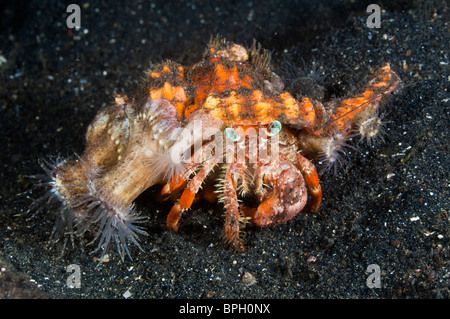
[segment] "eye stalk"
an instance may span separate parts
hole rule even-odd
[[[274,135],[278,134],[281,130],[282,128],[282,124],[277,120],[276,120],[272,122],[269,127],[269,131],[270,135]]]
[[[239,139],[239,135],[237,131],[234,129],[230,127],[229,127],[224,130],[224,134],[226,138],[232,141],[237,141]]]

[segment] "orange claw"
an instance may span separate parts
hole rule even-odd
[[[169,213],[166,220],[166,224],[168,229],[172,231],[177,231],[178,229],[178,223],[181,213],[182,210],[180,204],[178,203],[176,203],[172,208]]]
[[[300,170],[310,191],[310,201],[308,204],[306,211],[317,212],[321,204],[322,198],[322,192],[317,172],[315,166],[307,159],[297,152],[296,154],[298,165],[298,167]]]
[[[251,223],[260,227],[268,227],[273,225],[274,221],[274,217],[277,213],[276,211],[279,206],[279,199],[276,193],[271,196],[263,200],[260,205],[256,208],[250,208],[243,205],[241,207],[242,212],[245,216],[250,218]]]
[[[193,202],[195,197],[195,193],[191,190],[188,188],[183,191],[183,192],[180,199],[180,204],[183,209],[187,209],[190,208]]]
[[[180,191],[186,187],[187,182],[185,178],[182,173],[177,174],[179,175],[173,177],[171,181],[169,183],[165,184],[161,190],[160,195],[163,200],[165,200],[170,197],[173,193],[176,193]]]
[[[276,172],[272,179],[268,179],[274,191],[270,196],[265,197],[257,209],[248,208],[242,207],[242,212],[246,217],[250,217],[250,222],[260,227],[264,227],[273,226],[284,223],[291,219],[303,209],[307,201],[307,191],[305,185],[305,181],[300,172],[294,165],[283,156],[281,156],[281,162],[276,167]]]

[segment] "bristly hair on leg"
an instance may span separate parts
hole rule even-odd
[[[220,171],[219,176],[217,179],[217,183],[215,184],[215,188],[214,193],[218,194],[218,203],[223,203],[224,201],[224,185],[225,175],[228,168],[228,165],[221,165],[220,167],[221,173]]]

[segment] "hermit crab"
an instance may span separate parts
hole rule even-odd
[[[132,98],[117,96],[114,105],[99,112],[86,133],[86,151],[78,158],[42,164],[47,174],[39,177],[51,189],[31,206],[33,210],[42,208],[41,203],[57,203],[61,205],[58,218],[52,234],[52,240],[82,236],[86,232],[93,233],[97,249],[105,251],[110,242],[114,241],[122,258],[126,253],[130,255],[127,245],[131,242],[139,246],[139,238],[146,233],[142,223],[146,219],[134,208],[133,201],[146,189],[157,184],[161,185],[160,199],[175,201],[167,217],[167,229],[177,231],[180,218],[199,198],[223,202],[225,213],[225,240],[235,249],[244,251],[244,244],[240,235],[242,227],[246,222],[262,227],[272,226],[286,222],[300,212],[316,212],[321,204],[322,192],[317,171],[311,160],[319,157],[330,167],[338,166],[345,144],[355,132],[370,140],[378,133],[381,122],[378,115],[380,103],[400,82],[388,63],[381,66],[359,95],[325,105],[306,96],[297,99],[284,90],[283,82],[271,69],[270,54],[255,43],[248,49],[215,36],[210,42],[202,60],[193,66],[185,67],[169,60],[154,66],[146,73],[141,92]]]

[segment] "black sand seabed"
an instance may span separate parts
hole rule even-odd
[[[366,24],[368,1],[330,1],[313,6],[307,1],[201,2],[151,2],[129,1],[125,4],[80,2],[82,23],[80,31],[66,28],[66,3],[56,1],[2,2],[0,25],[0,152],[1,181],[0,216],[0,298],[40,297],[47,298],[450,298],[449,241],[449,83],[449,13],[445,1],[420,1],[378,2],[382,9],[381,29],[369,29]],[[349,96],[364,84],[373,69],[388,61],[402,80],[402,85],[384,106],[386,137],[371,147],[363,144],[350,153],[350,164],[336,175],[321,175],[324,198],[320,211],[314,215],[299,215],[290,222],[272,229],[246,229],[246,253],[235,253],[222,243],[223,209],[218,205],[200,204],[182,218],[180,232],[170,233],[165,230],[165,218],[172,204],[154,202],[152,189],[137,200],[138,209],[150,217],[147,229],[150,235],[142,241],[143,253],[132,247],[134,260],[122,262],[115,252],[109,253],[109,261],[99,264],[91,250],[71,249],[60,259],[58,251],[48,249],[46,244],[54,221],[52,213],[41,214],[32,219],[15,215],[26,210],[32,199],[17,195],[31,188],[31,181],[26,176],[42,172],[37,160],[51,155],[66,157],[83,152],[85,130],[97,111],[111,103],[116,92],[133,92],[149,63],[171,58],[185,65],[199,61],[211,34],[220,34],[237,43],[250,44],[254,38],[271,51],[274,70],[285,79],[293,94],[299,94],[303,75],[312,69],[323,82],[311,92],[326,99]],[[77,263],[81,270],[81,289],[68,289],[66,266]],[[370,289],[366,284],[369,264],[378,264],[381,271],[381,288]],[[246,271],[256,278],[256,283],[248,285],[241,279]],[[289,63],[296,65],[300,72],[287,71]]]

